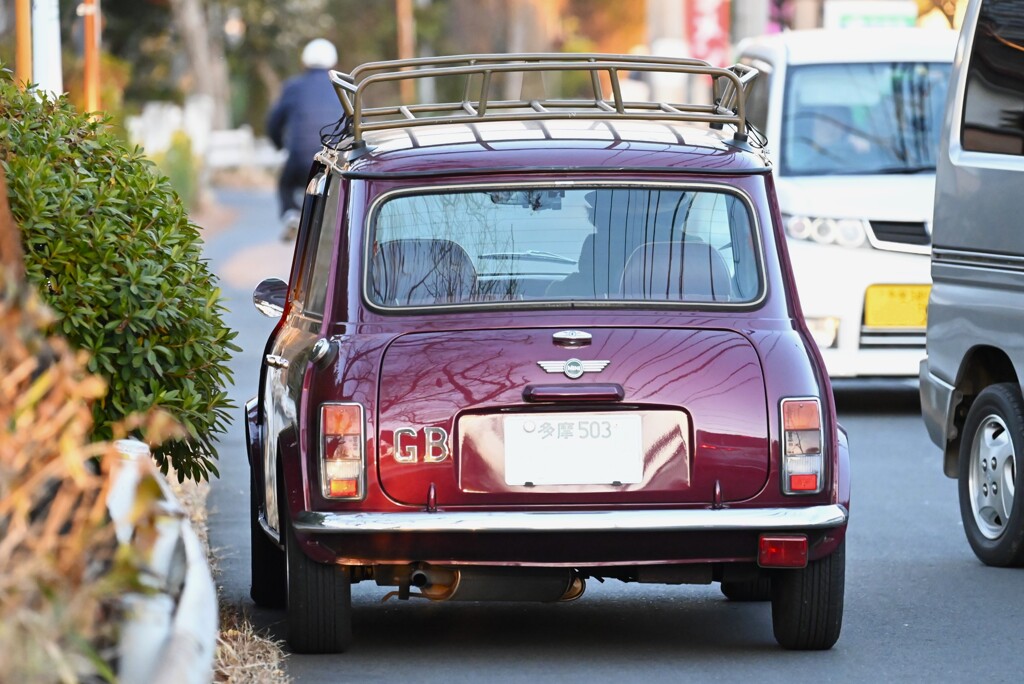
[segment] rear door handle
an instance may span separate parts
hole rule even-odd
[[[284,369],[289,368],[289,361],[282,356],[271,354],[266,354],[265,359],[267,365],[275,368]]]

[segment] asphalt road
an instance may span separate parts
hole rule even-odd
[[[338,656],[290,656],[285,667],[296,682],[608,682],[747,681],[770,682],[1020,682],[1024,677],[1024,569],[992,569],[978,563],[966,543],[959,517],[955,482],[942,476],[940,452],[928,441],[914,391],[875,388],[837,393],[841,421],[851,436],[853,496],[847,551],[846,608],[842,636],[831,652],[807,653],[784,652],[773,642],[769,604],[729,603],[715,585],[674,587],[591,582],[585,597],[571,604],[437,604],[380,600],[387,590],[363,582],[353,588],[355,642],[351,653]],[[210,501],[210,539],[216,551],[222,596],[249,611],[255,624],[284,639],[284,613],[256,609],[249,599],[248,477],[240,406],[257,391],[258,363],[273,322],[258,315],[251,305],[251,290],[262,277],[287,274],[291,248],[279,242],[273,198],[269,192],[223,191],[217,197],[235,215],[226,227],[208,236],[206,255],[219,277],[230,309],[228,324],[238,331],[243,352],[234,360],[237,420],[220,444],[220,478],[214,481]]]

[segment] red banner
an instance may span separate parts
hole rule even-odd
[[[723,66],[731,63],[729,0],[692,0],[687,4],[686,21],[686,36],[691,56],[704,60],[715,66]]]

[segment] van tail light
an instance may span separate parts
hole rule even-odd
[[[820,402],[816,397],[806,399],[783,399],[781,405],[783,436],[781,473],[782,471],[782,489],[785,494],[814,494],[823,491],[824,470],[823,437]]]
[[[323,496],[332,499],[361,500],[365,494],[365,447],[363,409],[359,403],[332,403],[321,405],[321,475]]]

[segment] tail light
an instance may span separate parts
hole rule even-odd
[[[363,409],[359,403],[334,403],[321,405],[321,474],[323,495],[327,498],[356,500],[363,499],[365,492],[365,449]]]
[[[799,568],[806,567],[808,558],[808,538],[804,535],[761,535],[759,539],[758,566],[765,567]]]
[[[822,492],[824,475],[823,435],[820,402],[816,397],[806,399],[783,399],[781,405],[783,434],[782,447],[782,486],[784,494],[812,494]]]

